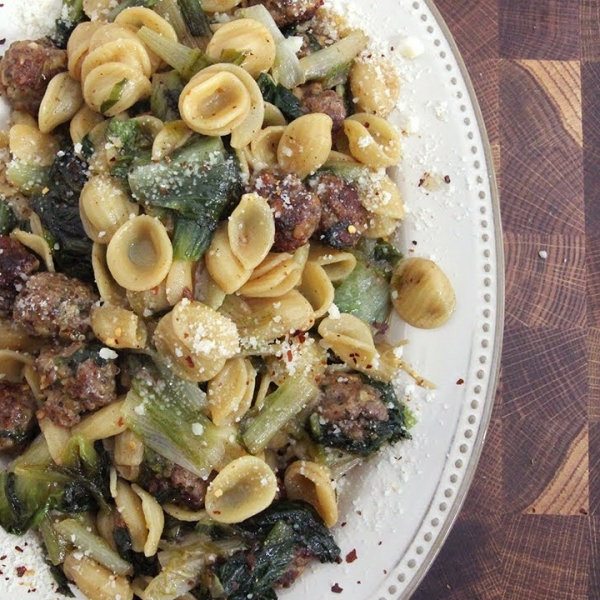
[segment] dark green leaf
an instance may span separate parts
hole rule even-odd
[[[274,105],[279,108],[285,117],[289,120],[293,120],[305,114],[305,111],[302,109],[300,101],[290,90],[279,84],[276,84],[269,75],[262,73],[259,77],[257,81],[262,94],[265,101]]]

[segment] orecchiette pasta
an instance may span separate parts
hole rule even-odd
[[[216,375],[225,365],[226,360],[234,356],[239,350],[239,338],[236,326],[230,319],[199,302],[183,299],[166,315],[161,319],[154,333],[154,342],[158,350],[181,377],[193,381],[207,381]]]
[[[332,478],[328,468],[323,465],[311,461],[302,460],[291,463],[285,471],[284,482],[287,495],[291,500],[296,499],[308,502],[316,509],[328,527],[333,527],[338,519],[338,510],[336,494],[332,482]]]
[[[83,102],[81,88],[79,82],[74,80],[66,71],[55,76],[49,83],[39,108],[38,121],[41,133],[47,133],[53,130],[59,125],[71,120],[79,110]]]
[[[182,91],[179,102],[179,108],[182,118],[191,129],[200,133],[217,136],[231,134],[231,145],[235,148],[242,148],[251,141],[262,125],[264,113],[262,96],[258,86],[252,77],[243,68],[227,63],[219,63],[206,68],[193,77]]]
[[[375,60],[356,60],[351,69],[349,77],[351,93],[358,111],[385,117],[394,109],[398,99],[400,88],[398,75],[391,65],[381,59]]]
[[[234,460],[222,469],[209,486],[206,496],[206,509],[208,514],[217,521],[225,523],[238,523],[256,514],[271,504],[277,491],[277,480],[275,474],[265,461],[260,458],[252,456],[244,456]]]
[[[265,259],[274,242],[275,234],[275,225],[272,211],[267,201],[257,194],[244,194],[241,198],[239,203],[228,219],[227,231],[230,248],[232,253],[245,269],[254,269]]]
[[[121,307],[105,304],[92,308],[90,319],[92,329],[97,338],[109,347],[118,348],[141,349],[145,347],[147,338],[147,331],[144,321],[134,312]]]
[[[208,399],[212,421],[218,426],[229,425],[239,421],[251,406],[255,387],[256,371],[248,358],[236,357],[227,361],[222,370],[208,383]]]
[[[139,204],[132,202],[129,196],[121,184],[115,179],[106,174],[99,174],[88,179],[81,192],[79,200],[80,213],[84,230],[91,239],[101,244],[108,244],[118,229],[131,218],[139,214]]]
[[[277,159],[280,166],[302,178],[308,175],[324,164],[328,157],[332,148],[332,127],[333,123],[331,117],[323,113],[310,113],[294,120],[287,126],[283,132],[277,148]]]
[[[349,149],[352,156],[362,163],[374,168],[389,167],[398,164],[402,155],[402,149],[399,134],[388,121],[380,117],[363,113],[356,113],[344,121],[344,131],[348,139]]]
[[[256,79],[261,73],[269,70],[275,61],[276,53],[276,47],[272,35],[264,25],[253,19],[242,18],[225,23],[217,29],[207,45],[206,53],[214,62],[226,61],[229,55],[233,53],[242,53],[243,59],[240,65]]]
[[[127,578],[115,574],[92,559],[79,552],[71,552],[66,557],[63,566],[65,573],[90,600],[133,600],[133,592]]]
[[[165,227],[159,220],[147,215],[140,215],[123,223],[111,238],[107,250],[107,265],[114,279],[125,289],[133,291],[140,291],[149,290],[158,285],[164,280],[168,273],[172,263],[173,252],[171,242]]]

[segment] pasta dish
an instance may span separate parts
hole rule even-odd
[[[291,586],[311,561],[337,562],[338,482],[350,469],[409,437],[415,419],[393,384],[402,370],[429,386],[402,361],[402,343],[386,336],[391,311],[416,328],[438,328],[453,314],[455,299],[451,283],[435,262],[402,252],[395,240],[405,212],[402,196],[388,169],[402,163],[402,135],[388,120],[401,94],[399,77],[385,56],[372,51],[368,37],[315,0],[66,0],[52,36],[12,43],[0,62],[0,91],[11,106],[10,126],[0,136],[3,157],[0,180],[0,448],[9,465],[0,474],[0,525],[9,533],[39,532],[58,591],[68,595],[71,583],[91,600],[275,599],[278,589]]]

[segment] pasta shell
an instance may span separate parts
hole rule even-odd
[[[139,205],[131,200],[129,196],[117,180],[106,174],[91,176],[85,184],[81,192],[79,202],[80,214],[85,233],[94,241],[103,244],[108,244],[118,229],[131,218],[139,214]]]
[[[284,485],[287,497],[293,500],[304,500],[313,506],[319,514],[327,527],[333,527],[338,519],[338,510],[336,494],[332,482],[331,474],[326,466],[311,461],[299,460],[290,464],[286,470],[284,477]]]
[[[68,121],[77,113],[83,103],[83,99],[81,89],[79,82],[72,78],[67,72],[56,74],[49,83],[39,108],[38,119],[39,128],[42,133],[47,133],[53,130],[59,125]]]
[[[116,282],[127,290],[138,291],[149,290],[158,285],[164,280],[168,273],[172,262],[172,245],[165,228],[159,220],[147,215],[141,215],[127,221],[117,230],[108,244],[107,255],[107,265]]]
[[[352,156],[362,163],[375,168],[384,167],[390,167],[396,165],[400,162],[402,155],[401,143],[399,134],[387,120],[381,117],[364,113],[357,113],[344,120],[344,131],[348,140],[349,149]]]
[[[278,144],[277,157],[279,165],[286,170],[296,174],[303,179],[325,163],[332,149],[332,130],[333,122],[330,116],[323,113],[310,113],[293,120],[285,129]]]
[[[230,216],[227,227],[229,243],[233,254],[240,262],[245,269],[254,269],[265,259],[274,242],[275,234],[275,226],[273,213],[267,200],[255,193],[243,195],[239,203]]]
[[[211,59],[216,62],[227,60],[227,53],[233,51],[241,53],[245,56],[240,64],[252,77],[257,78],[261,73],[269,70],[275,61],[276,53],[275,41],[267,28],[257,20],[245,18],[241,18],[225,23],[217,29],[207,45],[206,52]]]
[[[452,285],[446,275],[436,263],[428,259],[417,257],[412,257],[403,260],[397,265],[393,273],[390,285],[393,305],[399,316],[408,323],[416,327],[428,329],[441,326],[447,321],[455,310],[456,298]]]
[[[206,494],[206,509],[208,514],[217,521],[225,523],[237,523],[245,520],[267,508],[272,502],[277,491],[277,480],[273,471],[265,461],[257,457],[251,456],[243,456],[234,460],[225,466],[210,484]]]

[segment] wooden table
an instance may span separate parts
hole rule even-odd
[[[567,600],[600,598],[600,2],[596,0],[437,0],[437,4],[456,40],[466,62],[484,114],[496,163],[500,196],[506,263],[506,317],[501,373],[491,425],[475,479],[459,517],[435,563],[413,597],[417,600]]]

